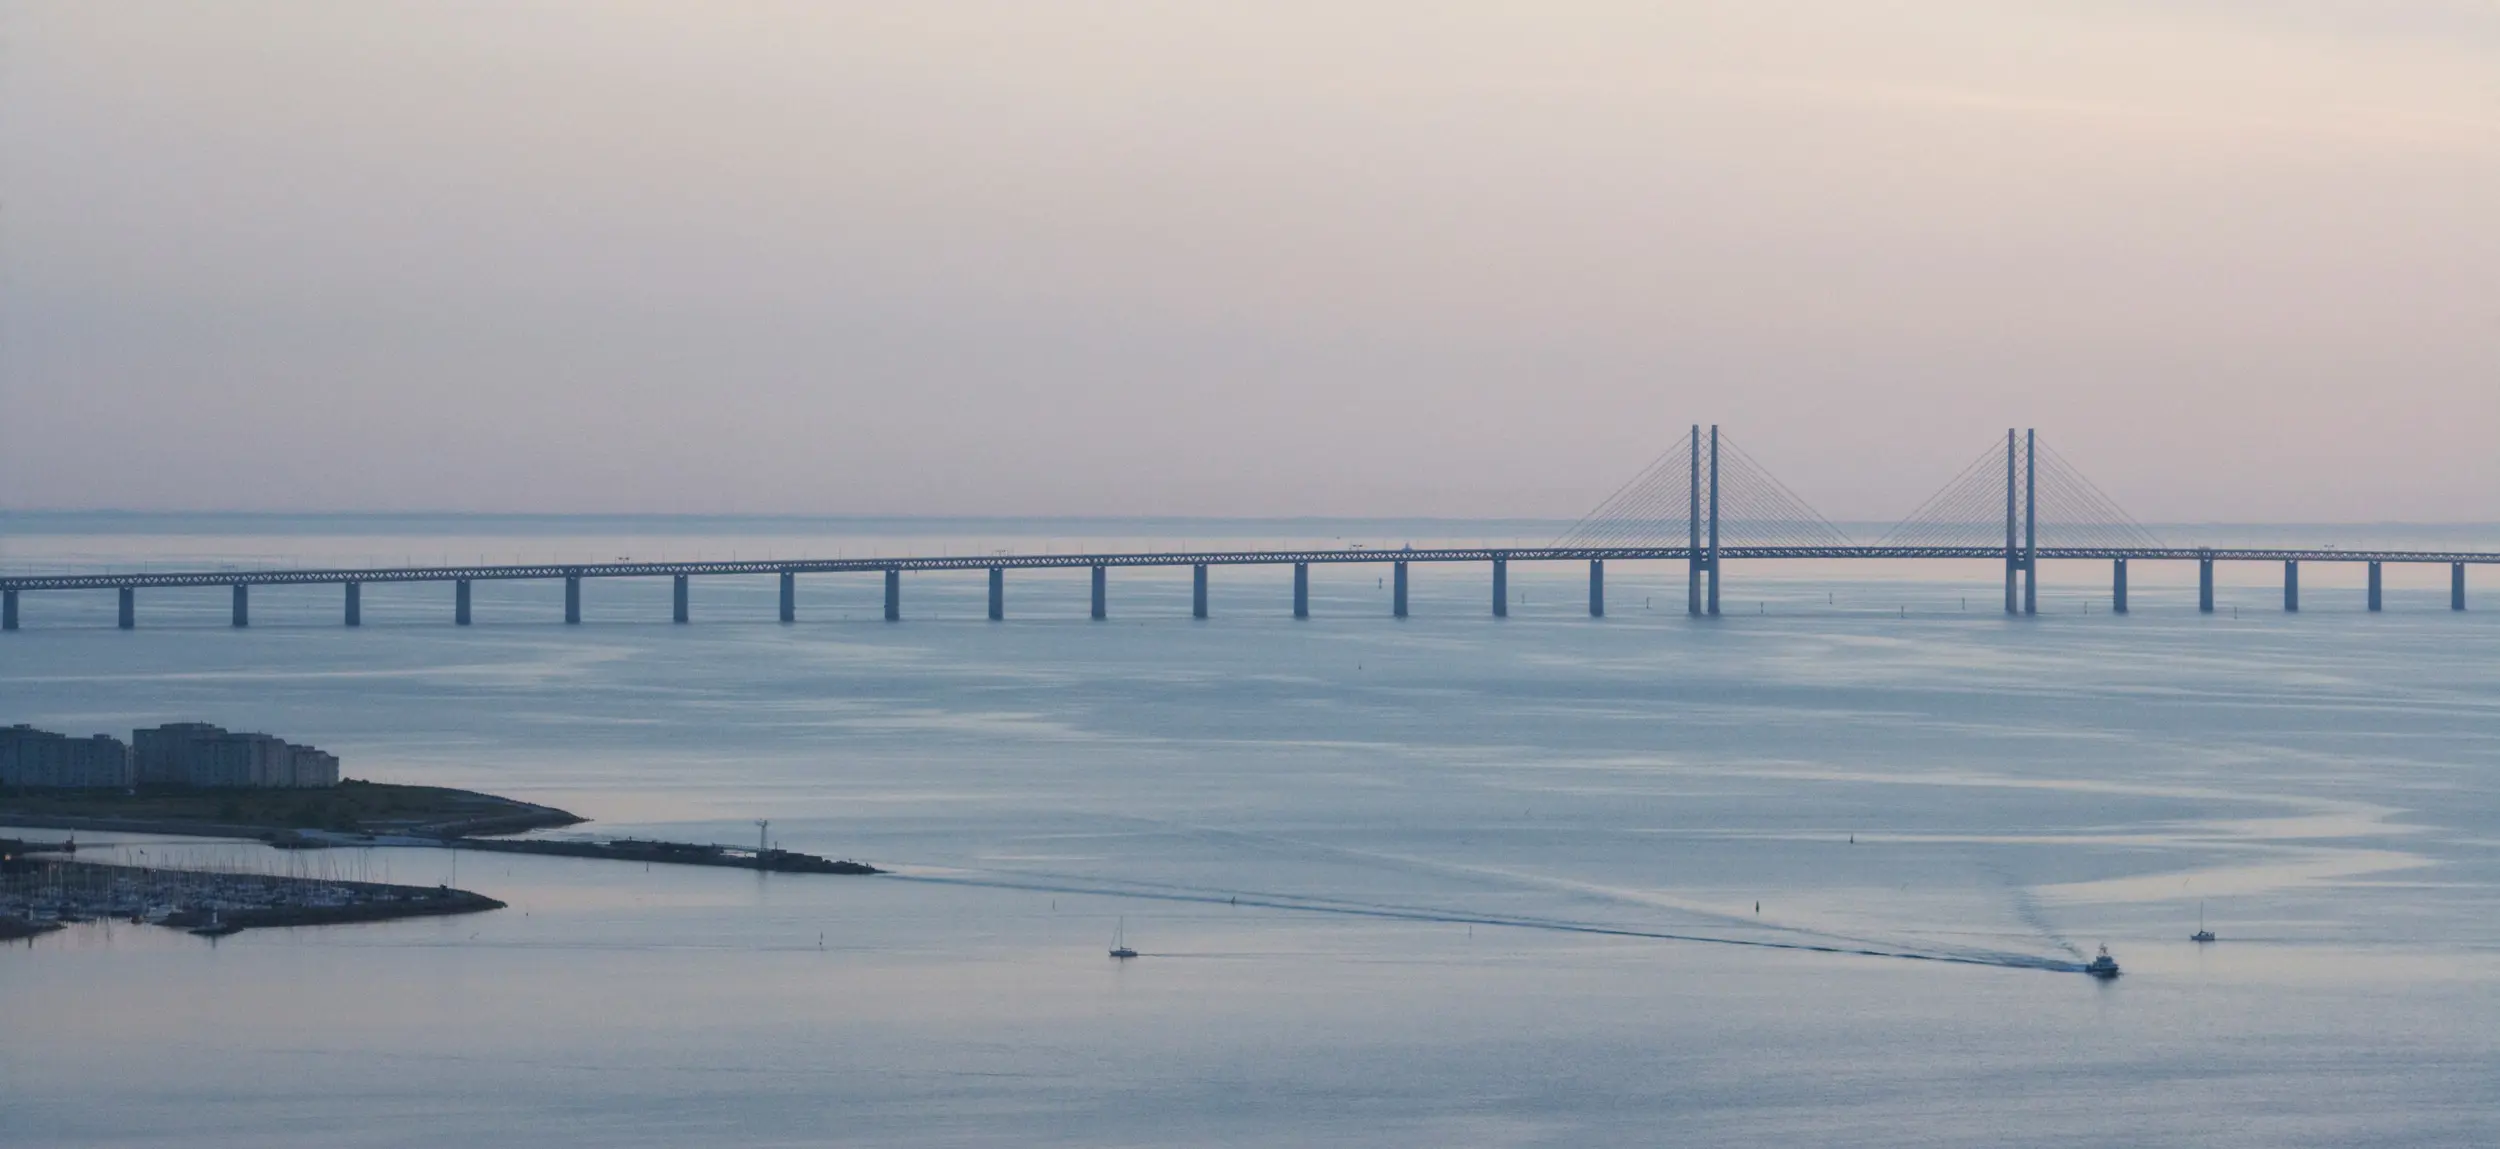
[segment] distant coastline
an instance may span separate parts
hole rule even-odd
[[[146,833],[257,839],[278,844],[335,844],[335,836],[402,836],[446,839],[517,833],[579,824],[586,820],[562,809],[466,790],[349,780],[317,790],[262,789],[16,790],[0,793],[0,825],[43,829]]]

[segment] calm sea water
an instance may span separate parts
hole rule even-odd
[[[620,833],[780,844],[894,867],[881,879],[770,876],[412,850],[341,851],[318,863],[395,881],[455,881],[513,904],[472,918],[198,938],[98,924],[0,950],[0,1145],[1371,1144],[2494,1144],[2500,1127],[2500,615],[2446,611],[2445,570],[2396,571],[2385,614],[2364,613],[2355,571],[2305,569],[2303,614],[2282,615],[2275,570],[2226,568],[2222,613],[2195,613],[2191,570],[2136,569],[2135,614],[2107,614],[2106,568],[2051,569],[2039,619],[2004,620],[1989,567],[1731,566],[1724,618],[1683,618],[1680,568],[1611,568],[1609,618],[1587,618],[1583,569],[1514,567],[1512,618],[1489,619],[1482,569],[1418,567],[1411,619],[1391,620],[1382,569],[1317,568],[1313,620],[1292,621],[1285,571],[1217,570],[1211,620],[1189,619],[1187,572],[1114,572],[1110,622],[1088,621],[1083,573],[1011,575],[1008,623],[986,623],[980,575],[907,577],[904,624],[882,623],[876,576],[803,579],[797,625],[774,624],[771,579],[697,581],[694,626],[667,625],[667,582],[590,584],[584,626],[564,627],[552,584],[480,584],[476,627],[450,627],[447,587],[366,587],[363,629],[340,628],[336,588],[257,590],[252,629],[228,629],[224,590],[142,592],[138,631],[114,630],[111,595],[28,595],[24,630],[0,637],[0,719],[84,733],[190,718],[270,731],[339,751],[353,777],[474,787],[567,806]],[[14,571],[150,566],[683,557],[1325,542],[1539,541],[1559,528],[1539,523],[1033,523],[0,516],[0,565]],[[2491,529],[2296,528],[2302,542],[2487,546]],[[248,866],[303,864],[259,847],[123,837],[117,851]],[[2102,943],[2128,970],[2109,985],[2064,970]],[[1121,922],[1140,960],[1104,956]],[[2191,945],[2200,905],[2222,942]]]

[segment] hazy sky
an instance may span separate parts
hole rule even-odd
[[[2500,0],[1730,0],[1724,3],[824,3],[1,2],[0,506],[940,513],[1577,515],[1694,421],[1715,421],[1833,518],[1897,518],[2013,425],[2033,425],[2142,519],[2500,519]]]

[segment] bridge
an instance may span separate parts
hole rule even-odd
[[[1014,570],[1089,569],[1092,618],[1108,618],[1108,572],[1116,568],[1193,568],[1193,617],[1208,618],[1209,571],[1216,567],[1292,567],[1294,618],[1309,617],[1309,568],[1317,564],[1390,564],[1393,615],[1406,618],[1412,564],[1488,564],[1492,616],[1508,615],[1510,563],[1587,563],[1589,613],[1605,614],[1605,564],[1610,561],[1682,561],[1687,569],[1687,613],[1717,615],[1724,562],[1815,559],[1999,561],[2008,615],[2036,615],[2038,565],[2046,560],[2111,562],[2111,609],[2126,614],[2130,562],[2195,562],[2199,571],[2199,610],[2212,613],[2217,562],[2281,564],[2284,611],[2299,611],[2299,574],[2302,563],[2359,563],[2367,566],[2367,609],[2381,611],[2385,564],[2448,564],[2451,610],[2466,609],[2466,567],[2500,563],[2500,552],[2170,546],[2139,524],[2032,433],[2011,431],[1876,543],[1854,542],[1714,428],[1698,426],[1550,545],[1535,547],[1189,551],[706,562],[642,562],[98,573],[0,577],[0,630],[17,631],[22,593],[113,590],[118,596],[118,626],[135,628],[137,591],[150,588],[231,587],[233,627],[247,627],[252,586],[341,585],[345,626],[361,624],[361,590],[367,584],[452,583],[454,624],[470,625],[475,581],[562,580],[565,622],[579,624],[585,579],[672,578],[674,622],[689,622],[689,581],[708,576],[779,576],[779,621],[796,621],[796,579],[811,574],[882,573],[885,619],[901,621],[904,573],[986,571],[989,619],[1005,619],[1005,575]]]

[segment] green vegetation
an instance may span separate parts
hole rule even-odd
[[[413,833],[435,835],[514,832],[535,827],[572,824],[581,820],[561,810],[465,790],[344,780],[337,787],[318,789],[216,789],[154,788],[135,791],[18,789],[0,791],[0,824],[77,827],[78,822],[148,823],[176,833],[182,825],[263,831],[318,830],[346,833]]]

